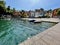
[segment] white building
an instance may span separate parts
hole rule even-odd
[[[28,11],[30,12],[29,17],[42,17],[44,14],[44,12],[39,9],[34,10],[36,11]]]
[[[39,12],[35,12],[35,17],[40,17],[44,15],[43,13]]]
[[[31,18],[35,17],[35,12],[34,11],[30,11],[29,17],[33,17]]]
[[[36,9],[35,12],[35,17],[40,17],[44,15],[44,12],[39,9]]]

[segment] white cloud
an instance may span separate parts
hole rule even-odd
[[[33,6],[37,4],[37,2],[38,4],[40,0],[30,0],[31,5]]]

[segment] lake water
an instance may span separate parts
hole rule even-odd
[[[0,45],[17,45],[25,40],[28,40],[26,39],[30,38],[35,35],[42,32],[43,31],[44,31],[54,25],[56,24],[54,23],[44,22],[36,24],[23,20],[12,19],[12,20],[7,21],[9,20],[0,20]]]

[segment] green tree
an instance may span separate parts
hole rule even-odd
[[[49,13],[52,13],[52,9],[51,9],[47,11],[51,12]]]
[[[0,0],[0,14],[3,14],[5,10],[5,4],[4,0]]]
[[[58,16],[60,16],[60,9],[57,13]]]
[[[13,8],[13,12],[15,12],[15,8]]]
[[[44,11],[44,9],[42,8],[39,9],[42,11]]]
[[[11,13],[10,6],[8,6],[6,10],[7,14],[10,14]]]
[[[5,11],[4,7],[0,6],[0,18],[3,14],[4,16]]]
[[[10,11],[10,6],[9,7],[8,5],[7,10]]]
[[[24,16],[25,12],[23,9],[21,12],[21,17],[25,17],[25,14]]]
[[[3,0],[1,1],[0,2],[0,6],[5,7],[5,2]]]

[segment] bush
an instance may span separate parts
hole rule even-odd
[[[58,11],[57,15],[60,16],[60,11]]]

